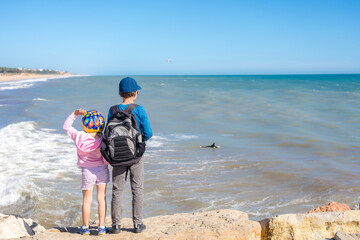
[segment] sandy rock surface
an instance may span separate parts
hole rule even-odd
[[[147,228],[144,232],[137,234],[133,233],[133,227],[131,219],[123,219],[122,226],[122,230],[120,234],[109,234],[102,236],[97,236],[96,239],[126,239],[132,240],[143,239],[150,240],[154,239],[161,240],[170,239],[174,240],[197,239],[202,240],[223,239],[232,240],[230,239],[245,240],[260,240],[261,227],[258,222],[248,220],[248,214],[234,210],[215,210],[206,212],[188,213],[160,216],[144,219]],[[56,240],[69,239],[93,239],[97,232],[95,225],[90,230],[91,236],[82,236],[76,233],[76,228],[51,229],[47,231],[24,239],[34,239],[43,240],[52,239]],[[106,222],[106,226],[110,227],[111,225],[109,217]]]
[[[271,218],[265,222],[262,222],[264,228],[263,235],[263,239],[272,240],[294,240],[325,239],[332,239],[338,231],[343,231],[347,233],[360,233],[360,210],[349,210],[351,211],[335,212],[309,213],[307,214],[286,214]]]
[[[35,232],[32,228],[33,225],[33,227],[40,226],[31,222],[32,225],[29,225],[24,219],[19,216],[15,215],[8,215],[0,214],[0,239],[20,238],[21,237],[27,236],[31,236],[35,234]],[[42,229],[38,227],[37,230],[39,233]]]
[[[0,214],[0,239],[11,239],[9,238],[32,240],[46,240],[51,239],[55,240],[70,239],[109,239],[150,240],[154,239],[159,240],[166,240],[170,239],[179,240],[188,240],[197,239],[201,240],[224,239],[229,240],[233,239],[242,240],[307,240],[311,239],[322,240],[360,240],[360,210],[354,210],[339,212],[329,212],[298,214],[287,214],[274,217],[259,222],[249,220],[246,213],[234,210],[215,210],[206,212],[186,213],[160,216],[144,219],[147,229],[142,233],[137,234],[133,233],[133,229],[132,220],[128,218],[123,219],[122,224],[121,234],[107,234],[103,236],[97,236],[97,228],[95,225],[90,227],[91,236],[82,236],[76,233],[78,227],[55,228],[46,230],[31,219],[22,219],[20,216]],[[106,220],[106,226],[111,227],[111,220],[109,216]]]

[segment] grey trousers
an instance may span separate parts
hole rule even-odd
[[[130,166],[125,166],[113,167],[112,176],[113,186],[112,193],[111,212],[112,220],[112,224],[121,225],[122,213],[122,197],[125,185],[127,172],[129,172],[131,189],[132,191],[132,210],[133,220],[134,224],[142,223],[143,213],[143,196],[144,174],[144,162],[142,157],[139,162]]]

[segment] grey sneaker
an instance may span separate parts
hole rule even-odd
[[[136,233],[140,233],[144,230],[146,229],[146,225],[142,223],[138,223],[140,224],[134,224],[134,232]]]
[[[112,234],[117,234],[121,232],[121,225],[119,225],[113,224],[110,232]]]

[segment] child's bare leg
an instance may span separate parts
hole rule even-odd
[[[82,190],[83,194],[83,199],[82,212],[83,224],[84,226],[88,226],[90,215],[91,209],[92,195],[93,187],[89,188],[91,189],[86,190]]]
[[[99,226],[104,226],[105,218],[107,209],[106,198],[106,184],[100,184],[96,186],[97,188],[97,194],[98,208],[99,222]]]

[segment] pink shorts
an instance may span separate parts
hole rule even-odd
[[[106,184],[110,182],[109,170],[107,165],[102,165],[104,166],[92,167],[83,167],[82,170],[82,184],[81,189],[84,190],[88,190],[93,186],[95,185]]]

